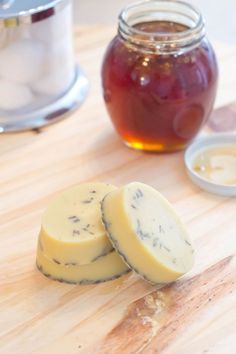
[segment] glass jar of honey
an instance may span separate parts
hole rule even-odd
[[[102,67],[102,82],[104,99],[110,116],[116,130],[125,144],[136,149],[151,151],[173,151],[185,148],[197,134],[207,119],[212,110],[216,93],[218,72],[216,58],[213,50],[205,35],[205,26],[201,13],[190,4],[180,1],[151,0],[133,4],[125,8],[119,16],[118,34],[111,42],[106,52]]]

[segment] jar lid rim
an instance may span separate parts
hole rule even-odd
[[[192,163],[193,163],[195,157],[201,153],[201,152],[206,151],[211,148],[216,148],[224,146],[232,146],[236,147],[236,135],[233,133],[213,133],[215,134],[205,136],[201,136],[195,139],[189,146],[185,152],[184,159],[186,169],[189,176],[191,180],[201,188],[209,192],[226,196],[236,196],[236,185],[234,184],[232,185],[214,182],[206,179],[196,172],[194,171]]]

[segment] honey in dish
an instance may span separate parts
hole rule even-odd
[[[194,48],[177,55],[173,54],[166,55],[155,53],[149,53],[130,46],[117,35],[110,44],[105,56],[102,69],[102,75],[104,98],[111,119],[118,133],[126,144],[134,148],[150,151],[171,151],[184,148],[195,136],[210,114],[214,101],[217,82],[217,66],[213,50],[208,42],[203,40]],[[167,33],[175,33],[185,31],[189,28],[179,23],[164,21],[154,21],[137,24],[133,27],[146,32]]]
[[[232,185],[236,185],[236,146],[228,146],[212,147],[204,150],[199,153],[195,158],[193,162],[193,170],[205,179],[217,184]]]

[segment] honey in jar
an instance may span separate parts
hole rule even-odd
[[[153,0],[132,5],[122,11],[119,18],[118,34],[111,42],[106,52],[102,67],[102,81],[104,98],[108,112],[116,130],[125,144],[136,149],[151,151],[173,151],[185,148],[197,134],[209,116],[212,110],[216,94],[218,70],[214,52],[205,35],[205,27],[201,14],[193,7],[185,2]]]

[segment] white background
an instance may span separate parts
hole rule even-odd
[[[222,41],[232,44],[236,44],[236,0],[186,0],[198,6],[206,19],[207,25],[207,30],[209,37],[215,40]],[[125,0],[74,0],[74,15],[77,24],[104,24],[117,25],[117,18],[120,11],[124,6],[135,1]]]

